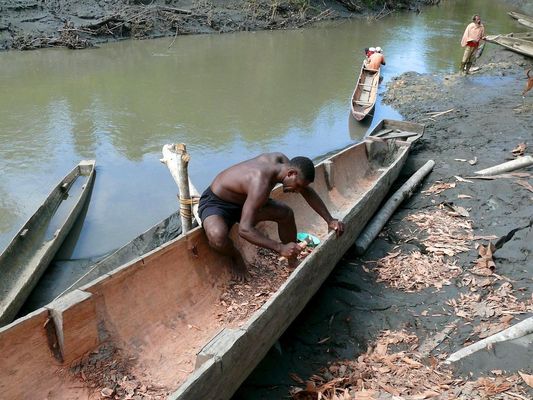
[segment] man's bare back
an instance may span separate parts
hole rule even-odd
[[[244,205],[250,188],[254,182],[261,182],[269,193],[278,182],[277,178],[283,165],[287,165],[290,161],[283,153],[266,153],[254,158],[240,163],[228,168],[217,175],[211,185],[211,190],[219,197],[224,200],[234,203]]]

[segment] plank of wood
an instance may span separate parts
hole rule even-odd
[[[398,133],[392,133],[386,136],[380,136],[384,139],[405,138],[415,136],[416,136],[419,134],[415,132],[410,132],[402,131]]]

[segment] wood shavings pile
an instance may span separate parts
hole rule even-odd
[[[434,254],[451,256],[469,250],[469,242],[474,239],[472,226],[471,222],[460,216],[455,215],[451,215],[443,209],[438,209],[434,211],[425,211],[409,215],[404,219],[414,223],[418,229],[418,233],[425,237],[420,239],[426,247],[425,250]]]
[[[166,398],[170,394],[170,390],[144,383],[140,380],[131,372],[135,359],[126,357],[113,345],[109,343],[105,343],[96,350],[90,353],[86,356],[78,363],[70,369],[70,372],[90,388],[94,388],[95,392],[95,398],[152,400],[161,400]]]
[[[461,268],[456,265],[455,262],[446,262],[442,256],[433,255],[424,255],[417,251],[407,254],[402,253],[398,251],[380,259],[376,262],[377,282],[385,282],[390,286],[408,292],[413,292],[422,290],[429,287],[433,287],[440,289],[445,285],[451,285],[450,279],[458,276],[461,272]]]
[[[220,303],[221,309],[218,314],[219,321],[225,323],[234,323],[241,324],[267,301],[279,288],[287,279],[293,270],[288,267],[287,260],[281,259],[277,253],[271,250],[257,247],[257,256],[253,264],[248,269],[250,276],[247,282],[231,282],[222,294],[220,298]],[[300,262],[312,252],[312,248],[308,247],[297,257]]]
[[[451,299],[446,303],[453,308],[456,315],[466,320],[470,321],[477,317],[481,318],[482,321],[491,318],[495,319],[500,318],[500,322],[509,322],[505,316],[510,316],[533,312],[533,297],[524,301],[519,301],[514,295],[511,283],[506,282],[496,289],[489,288],[489,292],[485,297],[476,292],[470,293],[461,293],[458,299]]]
[[[312,375],[307,382],[292,373],[291,378],[306,388],[296,387],[291,389],[291,395],[293,400],[377,400],[394,399],[419,400],[432,398],[472,400],[491,399],[527,399],[524,382],[531,376],[524,373],[525,378],[515,375],[503,376],[501,371],[493,371],[496,377],[484,377],[472,382],[454,378],[450,369],[433,357],[425,364],[416,351],[418,339],[415,335],[402,331],[392,332],[387,330],[381,333],[374,345],[369,347],[366,353],[353,360],[335,362],[318,374]]]

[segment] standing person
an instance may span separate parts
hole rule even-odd
[[[376,52],[369,57],[369,60],[366,66],[366,68],[374,70],[376,70],[380,69],[381,65],[385,65],[386,64],[384,55],[382,53]]]
[[[314,181],[315,171],[312,161],[305,157],[296,157],[290,160],[283,153],[266,153],[228,168],[217,175],[211,185],[205,190],[200,199],[198,212],[211,247],[232,259],[234,277],[240,281],[246,280],[248,273],[243,257],[229,237],[229,232],[234,223],[239,223],[239,236],[258,246],[270,249],[287,258],[291,267],[296,266],[297,257],[301,249],[296,242],[297,229],[292,209],[284,203],[269,198],[271,191],[276,184],[282,183],[284,192],[299,192],[310,206],[314,210],[325,220],[330,230],[335,230],[339,237],[344,231],[344,224],[331,216],[326,206],[317,194],[309,185]],[[280,242],[270,239],[254,227],[260,221],[277,221]]]
[[[481,17],[476,13],[472,18],[472,22],[467,26],[464,32],[461,42],[461,46],[465,48],[461,64],[461,70],[468,74],[474,60],[476,51],[479,45],[481,40],[485,40],[485,31],[484,26],[481,22]]]

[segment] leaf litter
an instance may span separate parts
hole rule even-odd
[[[424,237],[419,241],[429,254],[414,251],[407,255],[397,249],[376,262],[377,280],[396,288],[410,292],[432,287],[440,288],[450,283],[450,279],[458,277],[457,287],[466,289],[466,293],[462,293],[446,302],[458,319],[448,327],[450,332],[461,319],[467,324],[477,322],[464,344],[493,335],[509,327],[515,316],[533,312],[533,296],[520,300],[515,295],[512,284],[509,280],[495,273],[496,267],[493,256],[496,247],[490,242],[486,245],[476,244],[479,256],[471,270],[463,273],[462,269],[449,259],[459,253],[470,250],[471,242],[480,239],[494,239],[494,236],[474,236],[471,222],[459,213],[447,210],[442,206],[433,212],[421,212],[405,217],[417,227],[406,242],[419,235]],[[418,337],[405,331],[393,332],[387,330],[381,333],[374,344],[355,360],[340,360],[330,364],[305,382],[305,387],[295,387],[289,392],[294,400],[338,400],[359,399],[363,400],[396,399],[414,400],[434,398],[443,399],[529,399],[526,385],[533,385],[533,375],[518,371],[519,375],[505,376],[502,371],[492,371],[495,376],[481,377],[474,381],[454,377],[453,372],[442,361],[448,357],[446,353],[430,355],[444,337],[432,344],[426,350],[418,349]],[[303,379],[298,377],[297,383],[304,386]],[[429,312],[425,311],[421,315],[427,316]]]
[[[502,399],[511,399],[513,395],[523,396],[527,394],[522,383],[531,376],[520,377],[516,375],[507,376],[485,377],[470,381],[454,377],[452,370],[445,364],[434,357],[423,359],[418,351],[418,336],[404,331],[394,331],[386,330],[381,333],[373,345],[369,346],[366,353],[362,354],[355,360],[343,360],[334,362],[309,378],[303,387],[294,387],[289,391],[293,400],[367,400],[394,399],[417,400],[436,398],[441,399]],[[297,383],[302,384],[302,379],[298,377]]]

